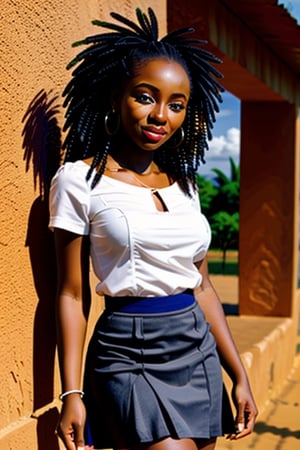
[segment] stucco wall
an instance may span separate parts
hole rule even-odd
[[[58,450],[59,444],[53,432],[58,418],[58,403],[57,398],[60,388],[56,357],[54,321],[55,265],[52,236],[47,227],[47,196],[40,186],[39,174],[43,172],[46,160],[51,163],[52,169],[58,162],[58,147],[63,120],[60,95],[70,75],[64,68],[77,51],[71,48],[71,43],[96,32],[90,21],[95,18],[108,19],[108,11],[113,10],[132,17],[134,8],[152,6],[158,13],[162,34],[166,27],[166,1],[156,0],[63,0],[2,0],[0,14],[0,37],[1,47],[0,70],[1,91],[0,98],[1,115],[0,126],[0,181],[1,199],[0,218],[1,222],[0,261],[0,362],[0,450]],[[99,299],[94,299],[90,325],[90,329],[102,305]],[[168,2],[171,9],[177,4],[180,12],[185,10],[179,2]]]
[[[134,7],[152,6],[158,13],[162,32],[165,31],[166,3],[158,0],[143,1],[50,0],[46,2],[34,0],[5,0],[1,2],[0,21],[1,56],[0,65],[1,94],[0,147],[1,156],[0,173],[1,208],[0,212],[1,228],[0,255],[1,306],[0,311],[0,449],[57,450],[59,445],[52,432],[57,419],[57,403],[51,401],[58,396],[60,388],[55,353],[55,338],[53,309],[55,290],[55,263],[51,233],[47,229],[47,199],[40,195],[38,175],[44,166],[41,162],[42,154],[46,152],[57,162],[57,146],[62,119],[60,95],[70,75],[64,68],[77,50],[71,49],[71,43],[96,31],[90,22],[95,18],[108,18],[108,11],[113,10],[133,17]],[[44,140],[50,131],[53,143]],[[95,310],[102,306],[95,301]]]

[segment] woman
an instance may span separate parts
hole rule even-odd
[[[55,230],[59,281],[57,307],[58,340],[61,374],[63,404],[58,432],[68,450],[81,449],[89,445],[99,448],[158,450],[173,449],[214,449],[217,437],[228,431],[230,439],[238,439],[252,432],[257,412],[245,372],[227,326],[221,305],[208,276],[206,255],[210,240],[210,229],[200,210],[195,175],[207,145],[221,89],[215,78],[221,76],[210,63],[219,61],[200,47],[204,43],[185,36],[191,29],[179,30],[158,41],[157,20],[150,8],[147,16],[137,9],[138,25],[117,14],[111,14],[121,25],[102,22],[94,22],[113,31],[88,38],[79,43],[89,45],[70,66],[79,63],[66,90],[66,160],[52,181],[50,204],[50,227]],[[83,391],[81,385],[83,349],[90,304],[89,255],[99,281],[95,292],[105,297],[105,309],[95,327],[86,358]],[[234,430],[222,429],[222,407],[227,399],[223,392],[220,360],[233,381],[233,397],[237,412]]]

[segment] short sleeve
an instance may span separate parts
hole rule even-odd
[[[67,163],[59,168],[52,180],[50,189],[49,204],[50,215],[49,226],[50,229],[59,228],[81,235],[87,235],[89,232],[89,215],[90,193],[90,187],[86,179],[86,171],[80,166],[75,163]]]

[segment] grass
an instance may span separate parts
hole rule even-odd
[[[223,273],[222,268],[222,252],[217,249],[215,250],[210,250],[208,254],[208,259],[209,273],[215,275],[219,274],[226,275],[239,275],[238,258],[238,252],[234,250],[230,250],[226,252],[225,269]]]
[[[228,250],[226,253],[225,271],[222,274],[222,251],[218,249],[211,249],[208,253],[208,259],[209,273],[216,275],[220,274],[225,275],[234,275],[239,276],[238,254],[238,250]],[[298,272],[299,273],[298,278],[298,288],[300,288],[300,268]],[[299,254],[299,267],[300,265],[300,252]]]

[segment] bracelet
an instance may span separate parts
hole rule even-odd
[[[59,397],[60,400],[63,401],[63,399],[67,396],[71,394],[80,394],[81,399],[84,395],[84,392],[82,390],[74,389],[72,390],[66,391],[60,394]]]

